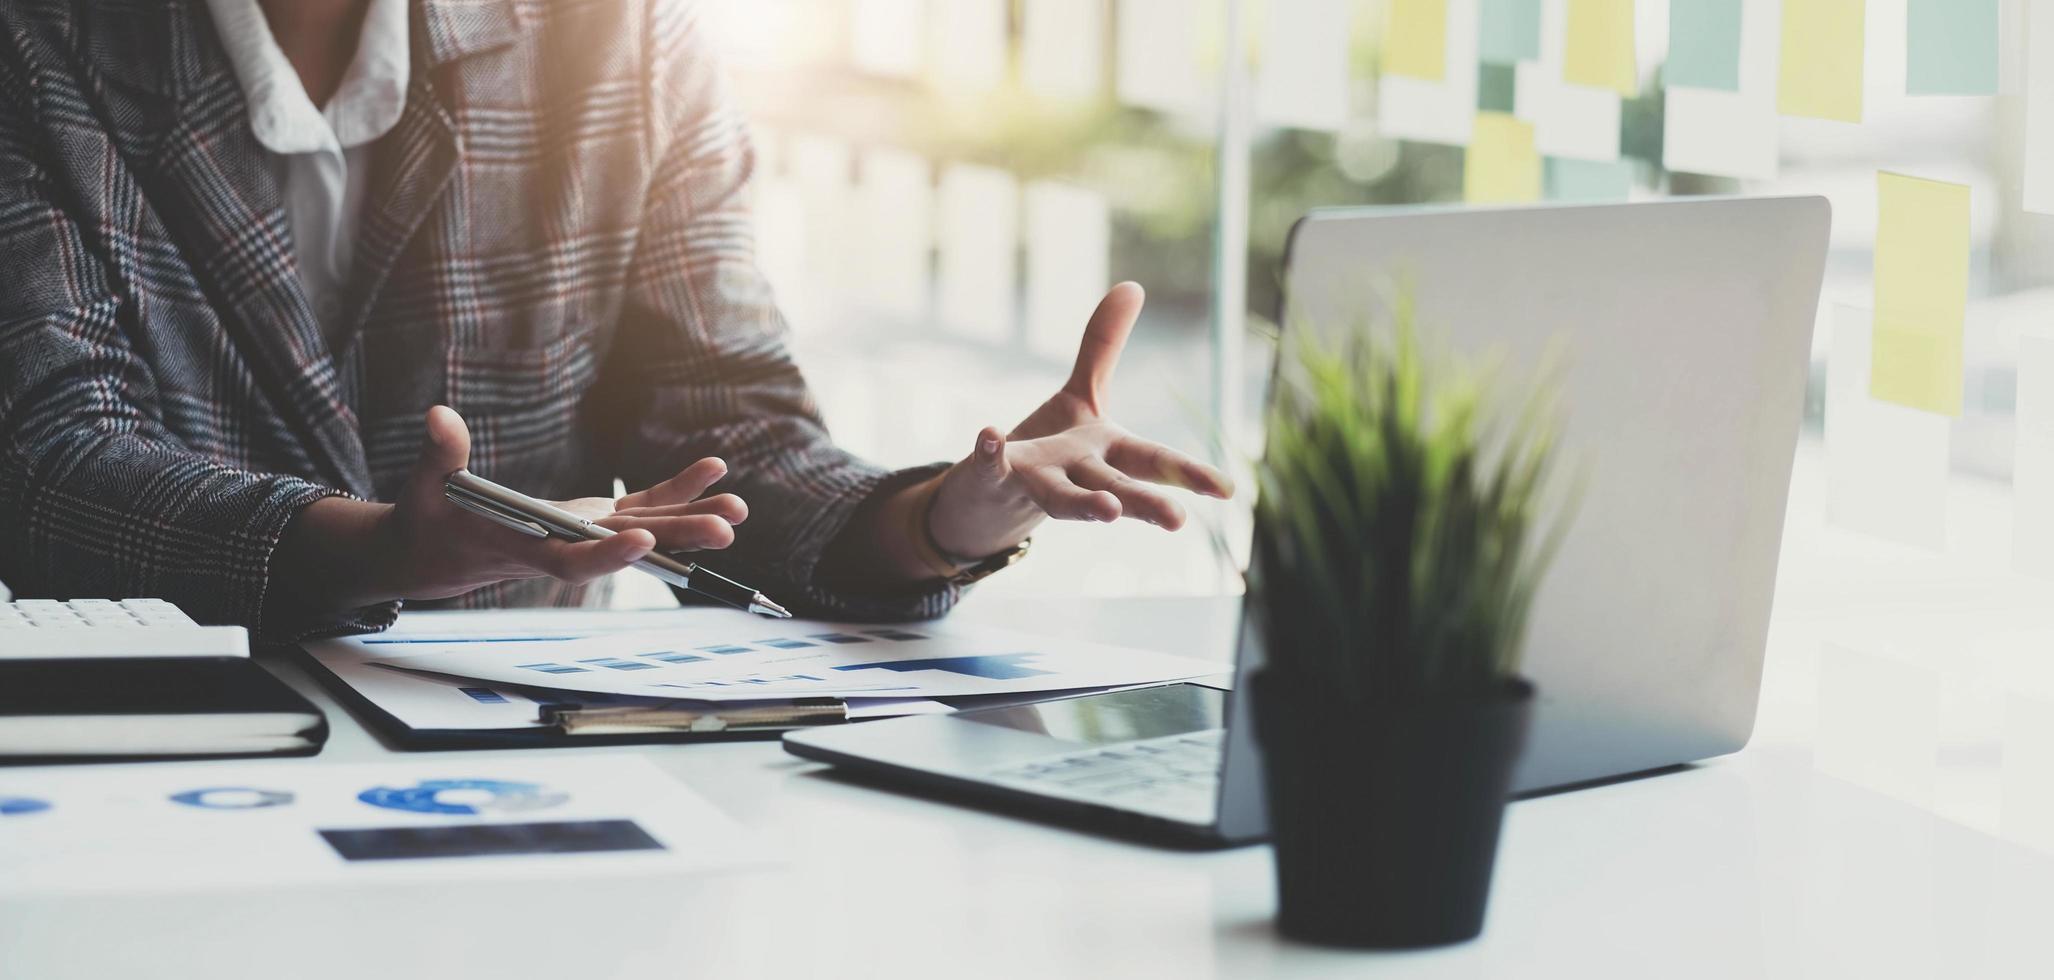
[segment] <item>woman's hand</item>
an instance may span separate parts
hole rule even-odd
[[[1023,540],[1043,518],[1110,523],[1125,516],[1175,531],[1187,521],[1183,506],[1162,486],[1176,487],[1223,499],[1232,494],[1231,483],[1218,470],[1174,449],[1129,433],[1107,417],[1106,402],[1111,377],[1145,299],[1141,287],[1128,281],[1112,288],[1088,321],[1073,371],[1064,387],[1006,434],[990,427],[979,433],[973,452],[942,475],[926,519],[936,544],[953,556],[976,557],[998,552]]]
[[[432,599],[459,595],[496,582],[545,576],[580,585],[628,566],[653,550],[686,551],[726,548],[734,540],[733,526],[748,517],[745,502],[730,493],[699,499],[704,492],[727,473],[719,458],[701,459],[663,483],[617,500],[595,497],[559,502],[558,506],[619,532],[604,540],[576,542],[528,537],[463,510],[443,497],[444,478],[469,464],[469,433],[463,421],[452,409],[438,406],[426,413],[426,445],[395,503],[369,503],[332,496],[309,505],[289,524],[273,564],[273,578],[311,608],[348,609],[394,599]]]

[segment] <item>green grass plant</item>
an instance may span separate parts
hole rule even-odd
[[[1560,542],[1574,493],[1558,493],[1553,473],[1558,428],[1551,362],[1537,366],[1533,382],[1508,396],[1501,362],[1478,366],[1423,342],[1409,297],[1393,301],[1390,329],[1286,330],[1261,460],[1252,582],[1273,671],[1359,701],[1412,701],[1489,695],[1518,672],[1533,597]]]

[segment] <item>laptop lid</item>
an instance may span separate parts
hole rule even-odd
[[[1801,421],[1831,214],[1823,197],[1711,199],[1569,207],[1349,209],[1315,211],[1295,225],[1287,250],[1285,330],[1388,329],[1394,290],[1406,283],[1424,335],[1470,357],[1500,356],[1514,385],[1554,349],[1562,415],[1561,452],[1586,485],[1561,550],[1536,596],[1524,667],[1539,689],[1534,729],[1514,787],[1527,792],[1735,752],[1747,742],[1754,721],[1792,461]],[[1241,835],[1258,816],[1260,775],[1243,704],[1235,704],[1221,819]],[[1242,655],[1244,666],[1260,657],[1251,644]]]

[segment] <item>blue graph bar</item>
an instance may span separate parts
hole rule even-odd
[[[640,654],[641,657],[659,660],[670,663],[705,662],[708,658],[691,654],[673,651],[665,651]]]
[[[659,669],[653,664],[634,662],[611,657],[581,659],[580,663],[591,664],[611,669],[627,671],[654,669]]]
[[[897,641],[911,641],[924,640],[928,638],[925,634],[897,628],[884,628],[880,629],[872,629],[865,631],[874,636]]]
[[[754,641],[759,645],[782,649],[794,649],[815,647],[819,644],[803,640],[788,638],[775,638],[773,639]]]
[[[840,671],[878,669],[902,672],[932,670],[948,672],[997,680],[1016,679],[1047,674],[1052,672],[1024,666],[1024,662],[1037,657],[1036,653],[1007,654],[907,660],[838,666],[833,669]]]

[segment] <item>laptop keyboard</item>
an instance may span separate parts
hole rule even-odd
[[[1224,728],[1130,742],[1042,758],[992,771],[989,778],[1041,793],[1115,805],[1198,823],[1210,823],[1217,813],[1218,777],[1223,758]]]

